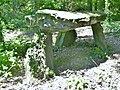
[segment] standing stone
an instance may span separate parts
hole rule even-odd
[[[60,48],[65,46],[65,47],[69,46],[74,43],[77,37],[77,34],[75,30],[70,30],[72,31],[63,32],[58,34],[56,41],[56,45],[55,43],[56,47]]]
[[[104,51],[108,50],[107,49],[107,46],[104,34],[103,33],[103,29],[101,25],[99,24],[101,23],[98,23],[90,25],[92,26],[93,36],[96,43],[98,47],[99,47]]]
[[[46,64],[50,69],[54,70],[53,59],[53,54],[52,41],[52,34],[51,33],[47,33],[47,37],[45,41],[46,47],[45,48],[46,60]]]

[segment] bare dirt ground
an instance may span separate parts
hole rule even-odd
[[[104,62],[97,66],[90,68],[84,68],[80,70],[72,71],[74,70],[67,70],[63,72],[61,72],[59,76],[56,76],[52,79],[48,81],[44,81],[38,80],[34,78],[31,78],[31,80],[28,84],[26,81],[26,79],[23,74],[23,76],[9,78],[6,80],[0,80],[0,90],[120,90],[120,36],[118,36],[116,37],[110,34],[106,34],[106,40],[109,45],[113,47],[112,55],[108,56],[108,57],[107,61]],[[82,59],[86,59],[86,55],[80,52],[84,52],[86,53],[87,51],[83,49],[77,49],[79,48],[75,49],[73,49],[77,51],[73,51],[82,55],[80,55],[80,56],[77,54],[74,55],[78,58],[82,57],[85,57]],[[65,48],[64,52],[65,54],[62,55],[73,54],[72,51],[73,53],[72,49],[75,47],[72,47],[71,51],[67,49],[67,51]],[[75,61],[75,58],[73,58],[74,62],[73,61],[71,66],[69,62],[68,64],[69,68],[68,69],[72,67]],[[87,34],[89,34],[88,36],[90,36],[93,34],[90,32],[86,31],[86,32],[84,33],[86,37]],[[81,59],[76,59],[76,61],[79,61]],[[62,50],[60,53],[62,54]],[[89,38],[93,38],[91,37],[89,37]],[[75,62],[75,64],[74,67],[76,64]],[[63,66],[65,66],[64,64]],[[79,38],[79,35],[78,36]],[[70,50],[70,47],[69,48]],[[59,67],[58,68],[59,70]]]

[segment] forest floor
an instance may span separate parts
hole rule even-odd
[[[95,53],[90,54],[93,49],[91,49],[95,46],[92,46],[93,40],[91,31],[89,30],[91,32],[86,31],[84,32],[80,32],[81,34],[82,35],[78,34],[78,37],[82,37],[83,38],[78,38],[76,42],[71,46],[60,50],[56,52],[55,53],[55,62],[54,60],[56,70],[60,73],[58,76],[56,76],[50,80],[44,81],[38,80],[34,78],[33,77],[29,83],[28,84],[24,75],[22,76],[12,77],[4,80],[0,80],[0,90],[120,90],[120,36],[114,36],[114,33],[112,33],[106,34],[106,39],[107,43],[111,49],[111,55],[106,57],[108,58],[106,59],[97,58],[100,57]],[[60,63],[57,63],[57,59],[62,61],[58,61]]]

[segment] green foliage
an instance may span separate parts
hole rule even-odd
[[[68,86],[69,90],[84,90],[88,88],[88,84],[80,74],[79,77],[76,77],[76,75],[71,75],[68,80],[68,82],[69,88]]]
[[[107,15],[107,17],[103,24],[104,27],[107,32],[115,32],[120,31],[120,24],[119,26],[120,22],[119,24],[120,18],[119,20],[120,14],[120,5],[119,0],[111,0],[113,1],[109,0],[108,1],[108,3],[106,3],[107,5],[106,4],[107,10],[105,10],[105,12]]]
[[[20,37],[13,38],[15,39],[10,39],[10,40],[5,42],[5,51],[1,51],[0,54],[0,62],[1,60],[0,65],[1,65],[0,68],[0,76],[2,75],[6,77],[9,76],[10,73],[10,76],[14,75],[18,75],[18,72],[19,74],[22,68],[23,70],[23,63],[20,61],[19,63],[19,59],[23,59],[21,58],[25,57],[26,52],[29,47],[33,47],[33,45],[32,41],[26,39],[26,37],[18,36]],[[3,48],[1,47],[0,49],[2,50]],[[5,69],[2,68],[4,67]],[[8,76],[5,76],[6,75]]]
[[[102,59],[106,59],[107,53],[103,51],[99,48],[97,47],[93,47],[95,48],[91,48],[90,52],[91,50],[91,58],[94,59],[96,55],[96,57]]]
[[[13,56],[13,51],[3,51],[5,52],[0,52],[0,77],[1,75],[7,77],[12,75],[16,73],[15,72],[16,72],[18,71],[17,70],[19,67],[17,64],[16,59],[17,58]],[[16,71],[13,71],[15,70],[16,70]]]
[[[3,42],[0,42],[0,51],[3,51],[4,49],[4,47]]]
[[[111,32],[115,32],[114,31],[116,32],[120,32],[120,21],[115,21],[110,23],[110,27],[109,27]]]
[[[54,75],[53,71],[48,68],[45,64],[45,54],[44,50],[45,46],[44,39],[45,41],[45,35],[44,34],[40,35],[39,33],[39,35],[37,34],[36,33],[33,41],[34,43],[34,47],[32,48],[30,48],[27,50],[26,57],[27,60],[31,62],[29,62],[30,70],[31,71],[33,76],[39,79],[43,79],[44,78],[49,79],[53,77]]]
[[[81,41],[82,42],[78,43],[78,46],[76,43],[76,48],[81,47],[86,48],[86,50],[90,52],[90,55],[92,59],[95,59],[96,57],[100,59],[106,59],[106,56],[110,54],[112,50],[112,48],[110,47],[106,48],[109,50],[106,52],[103,51],[98,47],[97,46],[95,43],[96,42],[94,42],[90,39],[87,40]]]
[[[11,51],[13,50],[14,52],[14,56],[25,57],[26,52],[29,47],[33,47],[33,45],[32,41],[27,40],[26,38],[21,36],[22,37],[16,37],[16,38],[9,41],[7,41],[5,42],[6,50]]]
[[[110,22],[106,19],[103,23],[103,28],[104,28],[106,32],[120,32],[120,21],[113,21],[115,22],[110,21]]]
[[[112,0],[108,1],[110,2],[110,6],[111,16],[110,18],[113,20],[118,21],[120,21],[120,17],[119,19],[120,15],[120,1],[118,0],[114,0],[110,1]]]

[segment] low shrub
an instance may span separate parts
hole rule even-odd
[[[5,52],[0,52],[0,76],[2,76],[6,77],[11,76],[17,72],[17,69],[19,69],[19,67],[16,60],[17,60],[17,58],[13,56],[13,51],[3,51]]]

